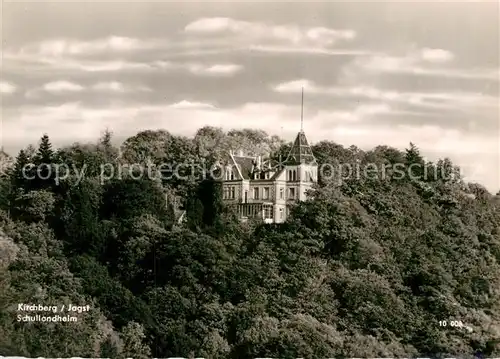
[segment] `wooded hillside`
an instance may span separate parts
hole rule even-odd
[[[255,358],[259,357],[292,358],[451,356],[470,357],[477,353],[492,357],[500,355],[500,195],[493,195],[480,185],[465,183],[456,167],[447,158],[435,164],[425,162],[414,144],[403,152],[383,145],[367,152],[325,141],[312,146],[319,164],[402,164],[405,169],[416,163],[433,175],[426,178],[340,178],[323,175],[310,200],[293,207],[292,218],[283,225],[240,224],[222,203],[216,182],[199,179],[200,168],[182,167],[183,178],[132,177],[141,166],[102,179],[101,168],[112,171],[132,163],[146,167],[154,164],[205,163],[213,165],[232,149],[286,155],[289,144],[275,136],[252,130],[225,131],[205,126],[192,138],[177,137],[165,131],[144,131],[125,141],[120,149],[114,146],[109,131],[94,144],[78,144],[54,150],[47,135],[37,146],[24,149],[13,159],[13,166],[5,169],[0,181],[0,354],[33,357],[154,357]],[[77,323],[16,322],[18,303],[90,305],[91,311],[78,314]],[[73,169],[87,169],[81,178],[76,171],[62,180],[46,170],[28,180],[21,170],[27,164],[64,164]],[[187,222],[180,225],[177,220],[180,212],[187,209]],[[463,327],[451,326],[451,321],[462,323]]]

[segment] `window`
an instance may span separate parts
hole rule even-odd
[[[291,199],[295,199],[295,188],[290,188],[289,191],[289,198]]]
[[[223,192],[223,199],[235,199],[235,187],[233,186],[229,186],[231,187],[224,187]]]
[[[284,215],[284,213],[283,208],[280,208],[279,211],[280,219],[283,219]]]
[[[284,188],[280,188],[279,191],[279,197],[280,199],[284,199]]]
[[[228,166],[227,168],[226,166],[225,179],[226,180],[233,180],[235,179],[235,175],[232,167]]]
[[[269,193],[270,195],[269,187],[264,187],[263,190],[263,199],[267,199],[265,200],[269,199]]]
[[[264,218],[267,219],[273,219],[273,207],[271,206],[265,206],[264,209]]]
[[[255,199],[259,199],[259,188],[257,187],[254,188],[254,193],[253,198]]]

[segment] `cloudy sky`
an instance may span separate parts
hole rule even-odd
[[[202,125],[260,128],[291,140],[300,127],[300,90],[305,89],[304,128],[311,142],[328,139],[346,146],[354,145],[368,149],[381,143],[403,149],[411,141],[417,144],[429,159],[447,156],[461,165],[470,179],[480,181],[495,193],[499,188],[499,6],[497,2],[325,2],[321,3],[239,2],[200,3],[150,2],[121,2],[95,3],[74,2],[44,3],[40,2],[4,2],[2,18],[2,75],[0,85],[2,100],[2,141],[6,150],[15,151],[48,133],[55,144],[93,140],[108,126],[120,139],[141,130],[163,128],[175,134],[191,135]]]

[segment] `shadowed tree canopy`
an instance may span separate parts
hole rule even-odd
[[[208,126],[200,129],[192,139],[161,131],[143,131],[123,142],[120,153],[108,131],[97,142],[52,149],[48,135],[44,135],[37,150],[32,146],[20,152],[12,168],[0,178],[0,354],[31,357],[200,357],[225,359],[267,357],[285,358],[382,357],[451,357],[472,358],[473,352],[488,357],[500,356],[500,192],[493,196],[483,185],[464,182],[458,167],[446,158],[429,163],[413,143],[404,151],[382,145],[366,151],[324,140],[311,147],[320,165],[390,167],[385,176],[347,176],[342,172],[332,179],[324,172],[308,200],[291,206],[291,214],[286,223],[267,225],[258,220],[238,223],[231,208],[223,203],[219,182],[205,179],[189,167],[184,167],[177,178],[133,177],[150,164],[215,161],[227,155],[229,150],[251,153],[270,152],[285,159],[290,149],[288,142],[259,130],[244,129],[228,131]],[[14,320],[19,313],[13,303],[26,303],[91,305],[91,312],[80,313],[78,323],[19,323]],[[31,161],[51,161],[89,170],[83,178],[73,175],[57,184],[23,179],[22,167]],[[100,178],[101,165],[111,162],[114,169],[136,162],[136,171],[124,171],[105,181]],[[396,164],[404,175],[395,178]]]

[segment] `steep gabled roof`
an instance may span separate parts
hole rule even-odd
[[[244,178],[241,179],[251,179],[251,175],[253,171],[254,167],[254,163],[255,159],[253,157],[239,156],[231,156],[234,162],[234,165],[237,166],[239,174]]]
[[[279,168],[270,179],[271,180],[273,181],[277,179],[285,170],[284,168]]]
[[[288,164],[296,165],[299,164],[317,164],[316,160],[314,156],[311,148],[308,142],[304,132],[302,130],[298,133],[294,142],[285,162]]]

